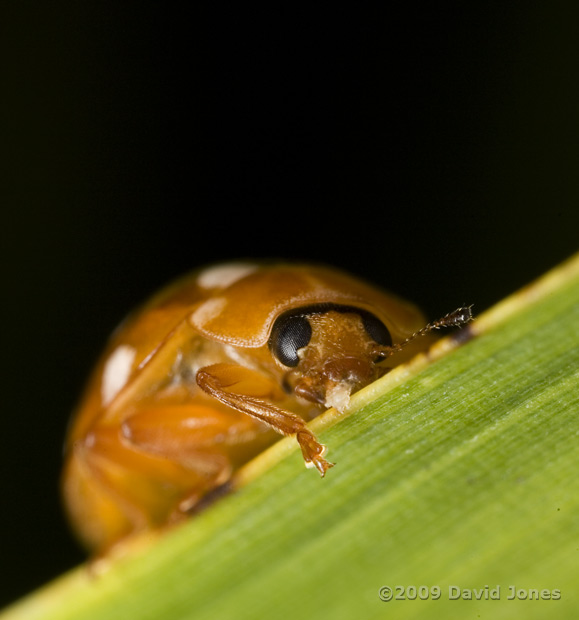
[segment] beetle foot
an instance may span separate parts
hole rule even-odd
[[[315,467],[319,472],[322,477],[324,477],[327,470],[334,466],[334,464],[324,459],[322,455],[326,452],[326,447],[318,442],[314,435],[309,432],[302,431],[297,433],[297,439],[300,445],[305,462],[307,468]]]
[[[324,477],[327,470],[334,467],[334,463],[328,461],[321,457],[318,457],[309,462],[306,462],[306,467],[310,467],[314,466],[319,472],[322,478]]]

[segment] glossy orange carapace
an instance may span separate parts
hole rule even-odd
[[[282,435],[295,435],[306,463],[323,474],[333,465],[324,458],[324,449],[306,424],[326,407],[345,408],[351,393],[363,387],[428,344],[427,339],[412,338],[435,327],[465,322],[469,317],[460,312],[450,320],[425,327],[425,318],[414,306],[349,275],[328,267],[297,264],[230,263],[213,266],[193,273],[168,286],[123,323],[113,335],[94,371],[70,428],[66,446],[63,492],[67,510],[78,537],[91,550],[102,551],[133,533],[158,527],[185,517],[205,495],[228,481],[234,471]]]

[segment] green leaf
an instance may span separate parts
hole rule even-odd
[[[358,394],[344,415],[329,411],[312,423],[336,465],[324,479],[305,469],[294,439],[283,440],[242,470],[235,482],[237,490],[182,526],[161,536],[140,540],[97,577],[82,566],[4,611],[0,619],[106,619],[325,618],[511,618],[524,614],[526,618],[574,618],[579,607],[577,583],[579,559],[579,255],[478,318],[471,327],[439,342],[428,356],[422,355]],[[480,591],[483,600],[449,600],[449,586]],[[406,586],[406,600],[380,601],[381,587]],[[512,585],[524,599],[509,600]]]

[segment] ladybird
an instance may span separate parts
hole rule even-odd
[[[470,320],[470,308],[463,308],[428,326],[422,313],[413,305],[341,271],[322,265],[238,262],[211,266],[187,275],[163,289],[114,332],[90,379],[68,431],[62,485],[65,508],[78,538],[90,550],[101,553],[136,532],[150,530],[185,518],[206,495],[228,481],[233,472],[281,436],[295,435],[307,466],[315,467],[323,477],[332,464],[324,458],[325,450],[306,423],[328,407],[344,410],[352,394],[426,346],[429,338],[416,338],[442,326],[459,325]]]

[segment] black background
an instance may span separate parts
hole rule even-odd
[[[68,532],[59,503],[58,488],[62,442],[69,413],[107,335],[128,310],[169,279],[203,263],[238,257],[287,257],[322,261],[343,267],[415,301],[433,318],[468,302],[480,312],[578,250],[579,149],[578,44],[574,15],[544,3],[411,3],[399,3],[379,14],[359,8],[264,8],[217,6],[195,9],[151,2],[85,2],[8,3],[1,10],[3,130],[2,200],[2,394],[0,559],[0,604],[12,600],[80,562],[84,556]]]

